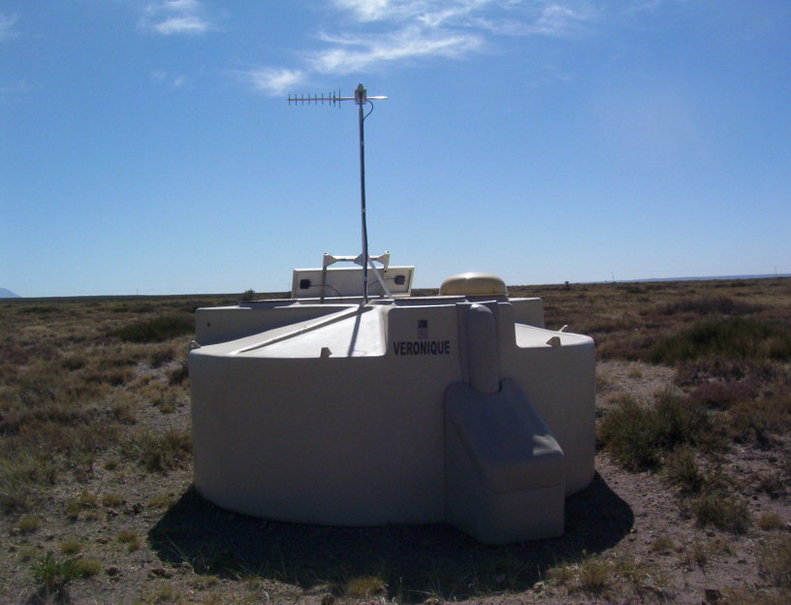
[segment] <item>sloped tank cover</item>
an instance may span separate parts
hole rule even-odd
[[[473,272],[467,272],[452,276],[444,280],[440,288],[440,295],[486,296],[507,296],[508,294],[506,286],[503,280],[496,276],[488,274]]]

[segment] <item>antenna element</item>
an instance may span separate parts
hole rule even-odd
[[[368,252],[368,243],[366,209],[365,167],[364,122],[373,110],[373,100],[386,100],[387,96],[368,96],[365,88],[361,82],[354,92],[354,96],[348,97],[341,96],[340,91],[324,95],[289,95],[288,100],[289,105],[293,104],[297,105],[326,103],[339,106],[342,101],[354,101],[358,108],[360,164],[360,186],[361,208],[363,284],[363,302],[368,303],[368,266],[371,261]],[[363,107],[369,103],[371,107],[368,112],[364,114]]]

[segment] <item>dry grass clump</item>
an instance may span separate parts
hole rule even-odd
[[[0,448],[0,512],[7,513],[26,511],[31,508],[32,497],[40,485],[49,486],[54,485],[57,473],[49,458],[42,453],[34,452],[20,452],[20,457],[15,457],[13,452],[4,455]]]
[[[19,519],[17,526],[18,531],[23,534],[28,534],[36,532],[41,526],[41,519],[36,515],[30,514],[26,514]]]
[[[162,434],[158,434],[150,432],[140,432],[127,441],[122,446],[122,450],[128,458],[136,460],[148,471],[163,473],[181,466],[191,459],[192,444],[190,432],[171,429]]]
[[[782,435],[787,434],[791,427],[791,398],[786,394],[779,394],[775,396],[748,401],[741,401],[730,409],[728,428],[735,441],[743,442],[754,442],[761,445],[766,445],[770,440],[772,434]]]
[[[647,591],[656,594],[664,594],[665,577],[653,567],[628,558],[605,559],[599,556],[587,556],[578,562],[568,563],[547,569],[547,577],[552,584],[562,586],[570,593],[580,592],[595,597],[607,597],[610,601],[617,596],[626,593],[639,594]]]
[[[121,496],[113,493],[109,493],[103,495],[101,499],[102,505],[106,507],[116,507],[121,505],[125,503],[125,499]]]
[[[669,536],[665,535],[661,535],[656,538],[651,545],[651,550],[658,553],[663,554],[668,554],[672,552],[677,548],[674,542]]]
[[[83,490],[78,496],[70,499],[66,502],[65,511],[66,516],[71,520],[77,520],[79,517],[87,520],[95,520],[98,516],[96,511],[98,507],[98,499],[95,494],[87,490]]]
[[[75,555],[82,551],[84,547],[82,543],[78,540],[70,539],[60,543],[59,548],[60,552],[65,555]]]
[[[762,513],[757,522],[757,526],[761,529],[767,531],[784,529],[786,526],[780,516],[775,513]]]
[[[344,595],[355,598],[364,598],[386,594],[387,584],[383,579],[377,576],[369,575],[352,578],[347,581],[344,588]]]
[[[700,469],[695,451],[687,442],[672,451],[665,457],[663,468],[664,475],[669,482],[679,488],[682,494],[688,495],[700,492],[703,487],[705,482],[705,478]]]
[[[138,532],[130,530],[123,530],[118,535],[118,542],[125,545],[128,551],[131,552],[139,549],[143,543]]]
[[[736,534],[743,534],[747,532],[752,520],[746,503],[739,497],[723,491],[709,491],[694,498],[689,503],[700,527],[712,526]]]
[[[774,584],[785,589],[791,589],[791,534],[786,534],[767,541],[762,547],[758,556],[760,568],[770,579]]]

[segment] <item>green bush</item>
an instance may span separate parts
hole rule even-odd
[[[682,330],[677,334],[658,340],[649,351],[649,359],[654,363],[673,364],[682,361],[710,357],[718,357],[730,359],[741,359],[785,361],[791,359],[791,326],[781,323],[754,319],[731,318],[702,321]]]
[[[696,406],[689,405],[685,399],[670,393],[661,393],[651,406],[642,406],[629,397],[620,401],[617,406],[606,414],[599,428],[599,437],[603,445],[617,462],[629,470],[637,471],[658,469],[661,465],[664,457],[680,444],[698,444],[703,436],[711,432],[711,424],[705,411]]]
[[[31,568],[34,579],[39,583],[44,591],[48,594],[61,594],[69,583],[83,575],[81,570],[76,563],[74,559],[66,559],[60,560],[56,559],[52,552],[47,552],[44,556],[33,564]]]
[[[194,333],[194,323],[193,318],[190,314],[182,313],[166,313],[153,318],[133,323],[115,330],[111,334],[126,342],[143,343],[162,342],[180,336]]]

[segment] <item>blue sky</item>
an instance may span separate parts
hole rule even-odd
[[[287,94],[338,91],[348,95],[362,81],[372,95],[387,95],[365,124],[370,252],[391,251],[393,263],[417,265],[416,286],[435,287],[450,274],[473,270],[497,273],[510,284],[791,272],[791,6],[787,0],[283,0],[222,2],[213,0],[0,0],[0,285],[24,296],[287,291],[292,268],[318,266],[322,253],[357,254],[360,250],[356,107],[288,106]]]

